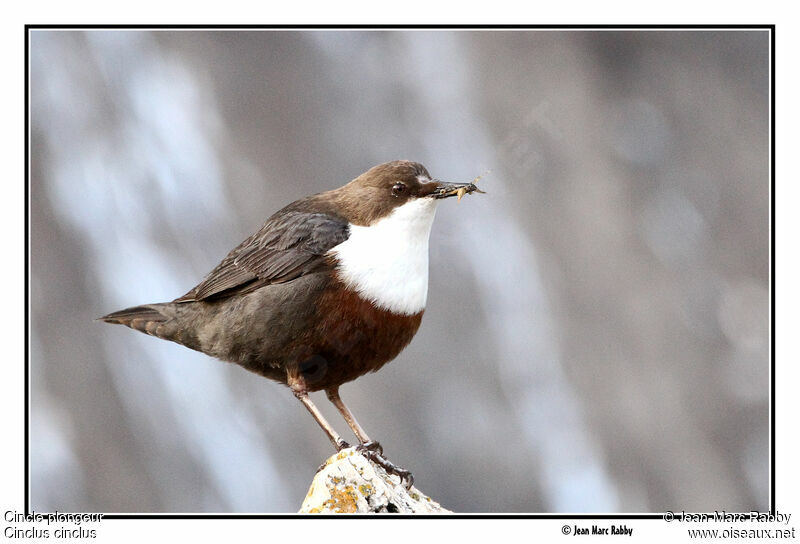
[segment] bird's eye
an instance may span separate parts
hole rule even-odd
[[[407,187],[404,183],[397,183],[393,185],[392,190],[392,194],[396,197],[402,194],[406,191]]]

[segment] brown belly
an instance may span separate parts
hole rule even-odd
[[[317,327],[306,336],[308,350],[300,360],[298,369],[303,376],[310,392],[337,386],[355,379],[368,372],[375,371],[394,358],[407,346],[420,326],[423,312],[409,316],[397,314],[381,309],[334,281],[324,292],[317,305]]]

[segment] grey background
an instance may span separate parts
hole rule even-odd
[[[390,458],[413,471],[420,489],[458,512],[633,512],[767,509],[769,489],[769,34],[765,31],[388,31],[246,32],[32,31],[30,43],[31,205],[31,507],[35,510],[126,512],[296,512],[318,465],[332,452],[329,442],[303,408],[284,387],[171,343],[93,321],[98,316],[130,305],[169,300],[186,292],[270,214],[296,198],[343,184],[375,164],[403,157],[422,162],[438,178],[464,182],[490,170],[479,183],[488,193],[442,204],[431,236],[430,291],[423,326],[411,345],[385,369],[343,387],[342,394],[369,433],[382,442]],[[347,428],[321,394],[318,403],[341,433]]]

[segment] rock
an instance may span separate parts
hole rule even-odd
[[[399,477],[390,475],[381,467],[371,462],[353,448],[348,448],[337,453],[328,459],[314,478],[299,513],[446,513],[451,512],[444,508],[414,487],[407,491],[401,483]]]

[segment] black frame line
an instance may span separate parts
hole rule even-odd
[[[24,186],[24,233],[25,238],[24,247],[24,364],[24,481],[24,506],[26,514],[30,511],[29,504],[30,497],[29,492],[30,485],[29,478],[29,392],[30,381],[29,370],[30,353],[29,348],[30,343],[29,332],[29,258],[30,254],[29,211],[30,200],[29,189],[30,174],[29,169],[29,31],[26,25],[25,30],[24,65],[24,173],[25,177]]]
[[[775,363],[776,337],[775,329],[776,313],[776,284],[775,253],[776,249],[775,208],[776,196],[775,171],[776,157],[775,144],[776,132],[775,123],[776,119],[775,110],[775,72],[776,64],[775,60],[776,46],[775,25],[772,25],[770,36],[770,128],[770,185],[771,189],[770,200],[770,283],[771,314],[770,343],[770,364],[771,376],[770,391],[771,395],[770,410],[771,423],[770,466],[770,513],[774,515],[776,511],[776,451],[775,447],[776,423],[776,367]]]
[[[30,182],[29,39],[31,30],[223,30],[230,31],[257,30],[261,31],[280,30],[483,30],[491,31],[502,30],[724,30],[766,30],[770,31],[770,214],[770,373],[770,503],[767,513],[776,515],[776,453],[775,350],[776,288],[775,251],[776,247],[775,222],[775,138],[776,24],[690,24],[684,25],[674,24],[610,25],[606,24],[560,25],[520,25],[502,24],[498,25],[410,24],[393,25],[385,24],[326,25],[322,24],[301,25],[293,24],[267,25],[252,24],[230,25],[209,24],[205,25],[170,24],[24,24],[24,31],[24,198],[24,304],[24,365],[24,512],[30,516],[29,415],[30,391],[30,350],[29,345],[30,299],[29,266],[30,248]],[[664,514],[579,514],[529,513],[521,514],[453,513],[448,514],[414,515],[392,514],[360,514],[355,517],[369,519],[524,519],[599,520],[664,519]],[[350,519],[354,517],[338,514],[300,514],[286,513],[264,514],[177,514],[114,513],[103,515],[103,519],[194,519]],[[675,520],[682,519],[683,513],[675,512]]]
[[[589,29],[610,30],[668,30],[672,29],[683,30],[721,29],[728,30],[774,30],[775,24],[689,24],[685,25],[675,24],[644,24],[640,25],[626,24],[617,25],[603,24],[565,25],[550,24],[544,25],[518,25],[506,24],[492,25],[470,24],[375,24],[311,24],[307,25],[289,24],[268,25],[254,24],[228,25],[216,24],[198,25],[176,24],[93,24],[81,25],[59,24],[27,24],[25,29],[67,29],[71,30],[92,29],[165,30],[307,30],[343,29],[348,30],[413,30],[417,29],[446,30],[583,30]]]

